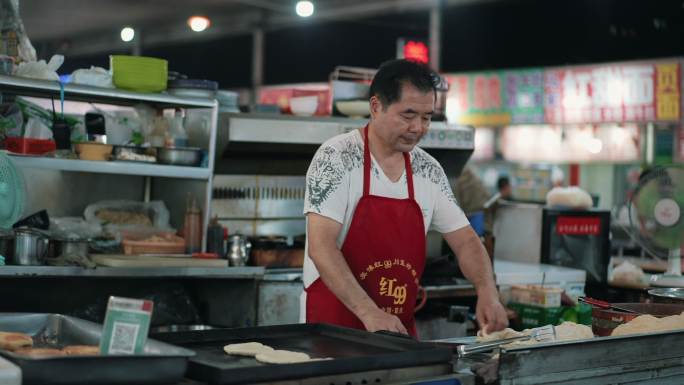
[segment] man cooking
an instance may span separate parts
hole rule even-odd
[[[366,127],[330,139],[319,148],[307,172],[305,206],[304,210],[307,220],[307,246],[304,268],[303,316],[306,322],[322,322],[371,331],[385,330],[416,335],[414,312],[419,283],[426,261],[426,234],[429,227],[442,233],[450,247],[458,257],[461,270],[475,287],[478,295],[476,314],[480,327],[492,332],[505,328],[508,323],[504,308],[499,301],[490,261],[480,241],[457,204],[443,169],[437,161],[416,145],[428,130],[434,109],[436,76],[427,66],[406,60],[395,60],[383,64],[373,79],[370,90],[370,120]]]

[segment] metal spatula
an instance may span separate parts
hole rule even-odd
[[[461,345],[456,348],[459,357],[463,357],[470,354],[486,352],[490,351],[501,346],[512,342],[530,340],[532,339],[538,342],[553,342],[556,338],[556,334],[554,326],[550,325],[548,325],[530,330],[532,332],[528,335],[498,340],[484,343],[469,345]]]

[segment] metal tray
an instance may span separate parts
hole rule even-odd
[[[42,385],[59,384],[82,385],[91,384],[165,384],[176,383],[183,379],[188,363],[188,358],[194,355],[192,351],[147,339],[144,355],[71,356],[40,358],[31,358],[0,349],[0,355],[4,356],[21,368],[24,385],[38,384]],[[0,313],[0,331],[27,333],[32,336],[36,347],[59,347],[78,344],[99,345],[102,326],[91,322],[59,314],[13,313]]]
[[[299,379],[338,374],[449,363],[453,357],[450,349],[416,341],[412,339],[362,331],[323,324],[295,324],[277,326],[156,334],[155,338],[193,350],[198,354],[190,360],[186,377],[215,384],[236,384],[270,382],[281,380]],[[305,352],[314,358],[333,358],[328,360],[282,365],[263,364],[250,357],[231,356],[224,353],[223,348],[226,344],[245,342],[250,341],[260,342],[277,349]]]
[[[684,376],[684,331],[667,332],[611,337],[605,337],[576,341],[564,341],[502,350],[498,365],[498,379],[500,385],[538,385],[542,384],[571,385],[636,384],[682,384]]]

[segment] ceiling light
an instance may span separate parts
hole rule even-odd
[[[133,40],[135,36],[135,31],[133,28],[129,27],[125,27],[121,30],[120,34],[121,40],[125,42],[129,42]]]
[[[308,17],[314,14],[314,4],[310,1],[298,1],[295,8],[297,15],[301,17]]]
[[[188,19],[188,25],[193,31],[197,32],[201,32],[207,29],[211,24],[210,19],[206,17],[202,16],[193,16]]]

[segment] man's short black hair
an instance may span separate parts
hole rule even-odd
[[[427,93],[431,91],[435,92],[440,79],[438,75],[426,65],[414,61],[403,59],[397,59],[383,63],[374,77],[370,89],[370,96],[377,96],[385,108],[401,99],[401,92],[403,84],[410,84],[415,87],[420,91]]]
[[[498,178],[497,183],[497,189],[500,190],[510,185],[510,180],[507,176],[503,176],[503,177]]]

